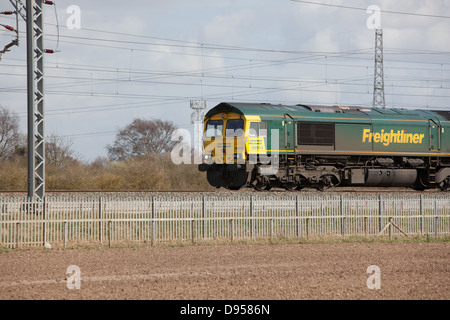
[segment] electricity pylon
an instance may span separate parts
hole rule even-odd
[[[26,7],[27,50],[27,81],[28,129],[28,197],[39,200],[43,200],[45,193],[45,165],[44,112],[44,48],[43,44],[44,38],[42,0],[26,0]]]
[[[43,4],[55,4],[51,1],[37,0],[26,0],[26,5],[20,0],[10,0],[10,3],[15,7],[15,12],[9,11],[1,12],[9,14],[15,13],[16,17],[16,29],[10,26],[2,25],[9,30],[16,32],[16,38],[1,51],[2,54],[8,51],[14,45],[19,45],[18,17],[21,16],[26,23],[27,45],[27,129],[28,138],[27,140],[28,152],[28,176],[27,180],[28,190],[28,197],[34,200],[43,200],[45,193],[45,151],[44,128],[44,55],[43,39],[44,37],[43,24]]]
[[[190,100],[190,108],[194,110],[191,115],[191,121],[194,125],[194,163],[201,163],[201,161],[203,150],[203,119],[205,114],[204,110],[206,109],[206,101],[200,100]]]
[[[373,102],[373,107],[385,108],[384,80],[383,61],[383,33],[382,29],[376,29],[375,42],[375,60],[374,79]]]

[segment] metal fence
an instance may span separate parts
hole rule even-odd
[[[442,236],[450,234],[450,196],[445,194],[350,194],[322,193],[298,193],[253,195],[243,194],[205,194],[161,195],[126,197],[73,196],[69,197],[47,196],[43,202],[35,202],[23,197],[0,197],[0,247],[41,246],[48,242],[53,246],[61,246],[97,243],[108,245],[118,243],[141,243],[151,245],[158,243],[173,242],[250,239],[285,238],[308,238],[318,236],[424,235]]]

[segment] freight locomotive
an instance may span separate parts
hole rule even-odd
[[[291,190],[312,187],[323,191],[334,186],[412,187],[417,190],[439,188],[443,191],[450,191],[450,111],[387,109],[341,106],[253,104],[249,103],[223,102],[208,111],[205,116],[203,140],[204,146],[203,162],[198,169],[206,173],[208,182],[213,186],[237,190],[245,186],[261,190],[279,187]]]

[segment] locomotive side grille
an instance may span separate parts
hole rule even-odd
[[[301,145],[310,145],[333,146],[335,143],[335,123],[321,123],[303,122],[299,122],[297,127],[298,139],[298,143]]]

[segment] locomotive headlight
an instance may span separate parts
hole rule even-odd
[[[214,162],[213,159],[212,155],[208,154],[204,154],[203,157],[203,162],[207,164],[212,164]]]
[[[236,154],[234,154],[234,159],[237,160],[238,163],[244,163],[244,154],[240,153]]]

